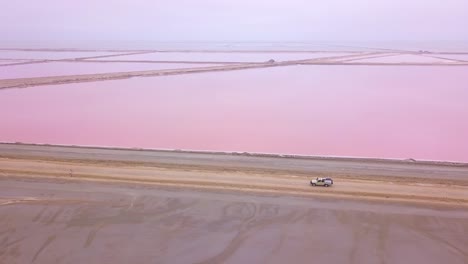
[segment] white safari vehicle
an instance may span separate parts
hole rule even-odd
[[[333,180],[330,178],[317,178],[315,179],[310,181],[310,184],[313,186],[323,186],[328,187],[332,185],[333,185]]]

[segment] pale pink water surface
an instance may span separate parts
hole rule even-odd
[[[401,55],[378,57],[366,59],[362,59],[354,60],[354,62],[359,62],[380,63],[378,62],[387,63],[452,63],[454,62],[446,59],[432,57],[429,55],[423,55],[403,54],[405,55]],[[437,56],[439,55],[435,55],[433,56]],[[438,56],[441,57],[443,56]]]
[[[468,54],[464,54],[462,55],[458,54],[452,55],[454,54],[439,54],[435,55],[432,56],[435,56],[444,58],[460,60],[468,62]]]
[[[468,70],[464,67],[442,67],[299,66],[251,70],[209,73],[62,85],[0,90],[0,141],[21,142],[177,149],[282,153],[312,155],[357,156],[385,158],[408,158],[468,162]]]
[[[27,60],[19,60],[13,59],[15,60],[11,59],[0,59],[0,65],[11,64],[25,62],[29,61]]]
[[[45,51],[20,51],[0,50],[0,59],[66,59],[81,58],[97,56],[110,55],[118,54],[120,53],[104,52],[71,52],[67,51],[65,52],[49,51],[51,52]],[[124,53],[126,52],[121,52]]]
[[[41,63],[4,66],[0,68],[0,79],[29,78],[35,77],[58,76],[69,75],[92,74],[116,72],[146,71],[150,70],[177,69],[184,68],[205,67],[216,66],[212,64],[204,65],[206,64],[194,64],[172,63],[113,63],[91,62],[49,62],[45,63]]]
[[[296,60],[311,59],[327,57],[351,55],[356,53],[330,52],[287,52],[277,53],[265,52],[261,53],[257,52],[253,53],[225,52],[156,52],[156,53],[110,57],[99,59],[102,60],[139,60],[174,61],[184,61],[227,62],[264,62],[273,59],[277,61]]]

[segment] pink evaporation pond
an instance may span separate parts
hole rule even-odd
[[[18,63],[26,62],[29,60],[21,60],[5,59],[0,59],[0,65],[4,65]],[[4,68],[0,69],[0,72],[2,69]]]
[[[0,79],[31,78],[35,77],[58,76],[68,75],[91,74],[118,72],[145,71],[150,70],[177,69],[183,68],[206,67],[211,67],[217,65],[190,64],[168,63],[122,63],[76,62],[49,62],[47,63],[41,63],[18,65],[3,66],[0,70]]]
[[[460,55],[456,54],[455,55],[451,54],[436,54],[432,56],[434,56],[442,58],[452,59],[457,60],[464,61],[468,62],[468,54],[464,54]]]
[[[326,57],[331,57],[352,55],[356,53],[324,52],[315,53],[313,52],[288,52],[280,53],[258,52],[253,53],[235,52],[157,52],[155,53],[111,57],[99,59],[102,60],[142,60],[165,61],[179,61],[223,62],[264,62],[273,59],[276,61],[299,60],[312,59]]]
[[[109,55],[119,54],[120,53],[100,52],[62,52],[40,51],[0,51],[0,59],[33,59],[37,60],[38,59],[42,60],[47,59],[67,59],[82,58],[98,56]]]
[[[99,82],[0,90],[0,141],[15,142],[111,146],[150,148],[256,152],[313,155],[388,158],[406,158],[468,162],[468,88],[468,76],[464,67],[444,67],[298,66],[263,69],[195,74]]]
[[[137,49],[141,49],[165,51],[201,51],[205,50],[215,51],[213,50],[226,52],[233,51],[268,51],[272,52],[285,51],[301,51],[305,52],[316,51],[332,51],[336,52],[355,51],[374,51],[377,49],[370,47],[360,47],[361,45],[352,44],[350,45],[337,45],[320,43],[296,42],[257,43],[253,42],[212,43],[208,42],[190,43],[183,42],[167,43],[158,42],[154,43],[137,43]],[[112,46],[117,49],[135,49],[136,45],[121,45],[121,43],[117,46]]]
[[[378,57],[366,59],[358,59],[351,61],[353,62],[368,63],[439,63],[448,64],[455,63],[452,61],[439,58],[436,58],[425,55],[424,56],[420,55],[405,54],[403,55],[397,55]]]

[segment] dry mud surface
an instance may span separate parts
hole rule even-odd
[[[0,144],[0,263],[286,263],[468,263],[468,166],[461,164],[448,164],[349,159],[283,157],[184,152],[109,149]],[[328,188],[310,187],[307,182],[311,177],[329,175],[335,178],[335,186]]]

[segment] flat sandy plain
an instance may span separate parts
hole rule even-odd
[[[214,153],[92,148],[10,144],[0,144],[0,263],[359,263],[468,263],[468,164],[377,160]],[[329,188],[309,186],[309,179],[328,175],[335,179],[335,185]]]

